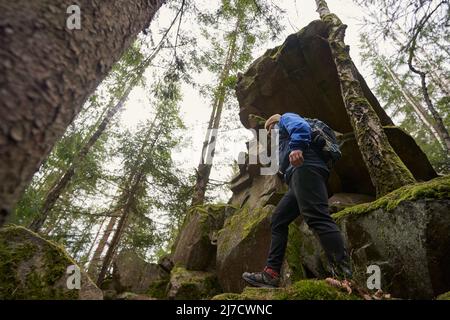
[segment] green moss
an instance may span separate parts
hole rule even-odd
[[[168,280],[160,280],[154,282],[150,285],[148,290],[147,293],[148,295],[154,298],[161,299],[166,299]]]
[[[55,244],[42,238],[38,235],[22,227],[14,226],[8,226],[0,230],[0,299],[78,299],[78,290],[68,290],[64,287],[66,282],[61,280],[65,275],[67,266],[76,263],[69,257],[68,257],[64,250]],[[17,273],[20,267],[21,273]]]
[[[176,291],[176,295],[175,299],[180,300],[189,300],[208,299],[220,292],[220,288],[215,275],[211,273],[198,271],[189,271],[182,267],[175,267],[171,273],[171,282],[176,283],[178,287]]]
[[[303,268],[301,259],[300,258],[300,253],[299,251],[301,247],[301,233],[297,224],[293,223],[289,227],[289,234],[287,247],[286,252],[286,259],[288,263],[289,267],[292,271],[291,280],[293,281],[297,281],[305,278],[305,272]]]
[[[232,209],[233,210],[238,209],[233,205],[218,203],[220,204],[210,204],[200,205],[189,208],[188,212],[185,219],[183,226],[188,223],[194,216],[198,215],[200,218],[200,223],[202,227],[202,231],[205,236],[207,236],[211,230],[218,229],[222,227],[222,225],[226,210]]]
[[[437,300],[450,300],[450,290],[449,292],[439,295],[436,299]]]
[[[347,208],[334,214],[332,217],[338,221],[345,218],[354,217],[379,209],[383,209],[387,211],[391,211],[401,203],[405,201],[409,201],[428,198],[435,199],[450,199],[450,175],[442,177],[439,177],[429,181],[405,186],[398,189],[372,202],[358,205]]]
[[[354,295],[330,286],[323,280],[313,280],[301,280],[286,288],[269,289],[265,288],[252,288],[248,287],[240,294],[231,294],[227,293],[216,296],[212,299],[217,300],[355,300],[360,299]]]
[[[253,234],[255,229],[260,225],[260,223],[270,215],[272,211],[267,207],[250,210],[245,206],[239,210],[232,216],[225,221],[224,228],[219,231],[219,235],[221,238],[221,244],[217,249],[221,251],[217,253],[219,254],[222,252],[228,252],[231,240],[237,237],[240,239],[244,239],[249,237]]]

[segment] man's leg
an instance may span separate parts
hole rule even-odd
[[[290,187],[289,190],[280,201],[273,213],[271,220],[271,244],[267,261],[266,266],[274,270],[278,273],[280,273],[285,253],[288,240],[289,224],[297,218],[300,214],[296,198],[293,191]]]
[[[279,286],[281,268],[285,252],[288,239],[288,228],[290,223],[300,214],[296,198],[294,192],[290,189],[283,197],[274,211],[271,222],[272,235],[271,244],[266,266],[262,272],[245,272],[242,276],[245,281],[254,286],[261,287],[269,287],[271,288]]]
[[[328,205],[328,195],[326,186],[326,182],[328,178],[328,172],[322,168],[306,166],[296,169],[293,174],[291,182],[291,187],[296,196],[301,213],[309,227],[313,229],[319,237],[322,246],[333,269],[332,271],[338,273],[344,273],[343,277],[351,277],[351,271],[348,262],[348,258],[343,239],[338,227],[330,215]]]

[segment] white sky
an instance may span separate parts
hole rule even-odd
[[[187,134],[192,142],[173,152],[173,157],[183,169],[193,172],[199,162],[201,146],[210,114],[210,104],[208,100],[200,96],[198,91],[185,84],[182,88],[183,99],[180,105],[183,119],[188,129]],[[266,45],[255,48],[254,59],[260,56],[268,49],[281,44],[288,35],[297,31],[319,17],[315,10],[315,0],[274,0],[273,2],[286,11],[285,15],[279,18],[286,27],[284,32],[277,41],[273,42],[268,41]],[[370,85],[371,81],[368,74],[361,64],[358,46],[359,41],[360,21],[363,16],[363,11],[350,0],[341,0],[337,1],[329,0],[328,4],[332,12],[337,14],[348,27],[346,38],[346,42],[351,48],[351,55],[355,63]],[[122,124],[130,128],[135,127],[137,123],[145,118],[148,105],[146,94],[143,88],[136,88],[130,96],[121,120]],[[237,159],[238,153],[245,149],[245,143],[249,137],[245,129],[235,131],[234,136],[240,143],[233,143],[229,151],[221,152],[219,145],[215,163]],[[158,30],[163,27],[167,27],[173,18],[173,14],[164,6],[159,12],[158,16],[152,23],[151,30]],[[231,173],[231,168],[213,169],[212,178],[220,180],[228,180]],[[213,81],[214,77],[204,72],[202,75],[195,78],[196,81],[203,82]],[[227,201],[231,193],[218,195],[218,201]],[[151,75],[150,70],[147,74],[147,79],[151,83]],[[192,28],[193,33],[197,29],[194,24]],[[214,3],[218,0],[209,0],[208,3]]]

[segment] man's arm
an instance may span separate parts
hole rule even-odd
[[[288,132],[290,139],[289,145],[290,151],[289,159],[291,164],[294,166],[299,166],[303,164],[303,151],[307,149],[311,141],[311,129],[309,123],[304,119],[298,115],[293,113],[286,113],[281,116],[279,124],[280,128],[284,128]]]

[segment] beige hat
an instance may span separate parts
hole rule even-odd
[[[281,115],[279,114],[275,114],[270,117],[269,118],[265,123],[264,127],[267,131],[269,127],[269,126],[274,123],[279,122],[280,120]]]

